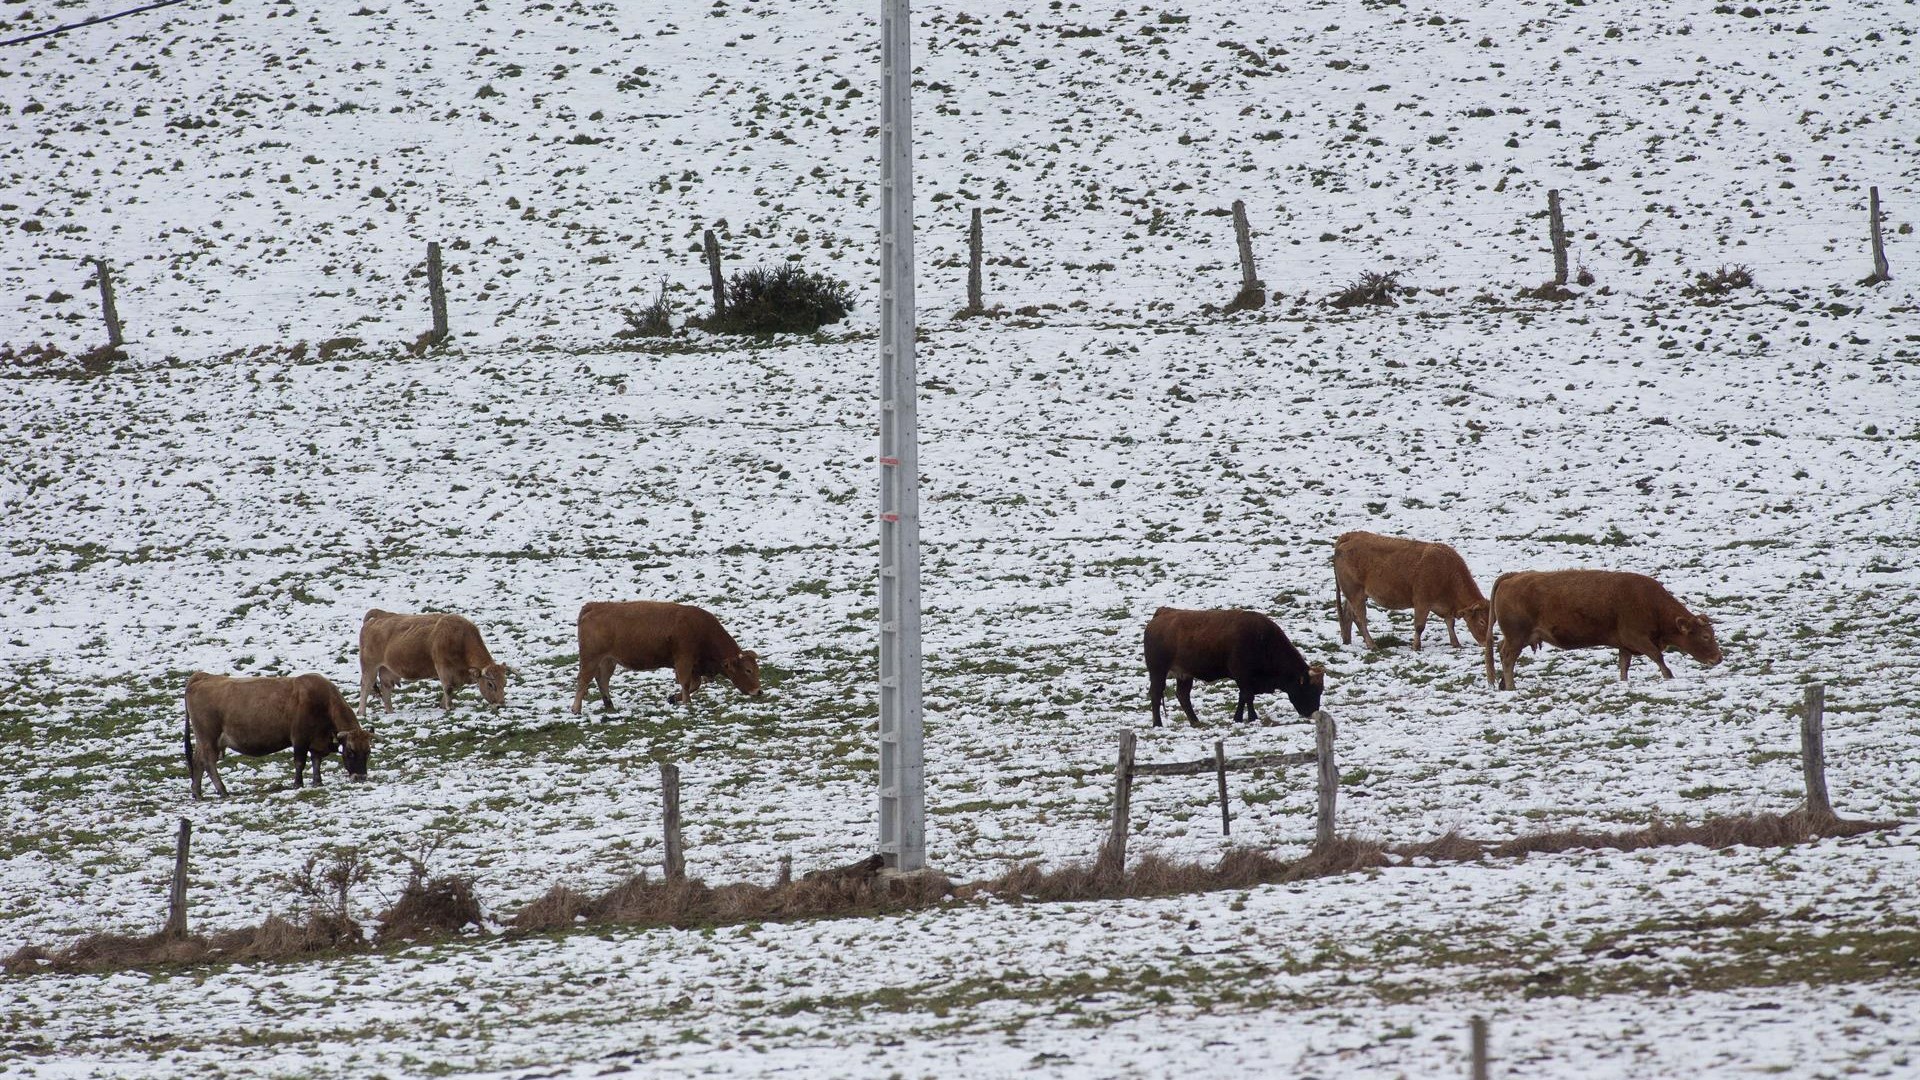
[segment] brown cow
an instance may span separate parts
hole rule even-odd
[[[1514,666],[1520,652],[1529,645],[1549,644],[1564,649],[1607,647],[1618,649],[1620,681],[1627,681],[1632,656],[1651,657],[1665,679],[1673,677],[1662,655],[1669,648],[1684,652],[1709,668],[1723,660],[1710,619],[1691,613],[1653,578],[1636,573],[1592,570],[1510,572],[1496,579],[1489,599],[1491,626],[1484,648],[1488,680],[1503,689],[1514,690]],[[1505,635],[1499,643],[1501,671],[1497,677],[1494,666],[1494,633]]]
[[[1150,679],[1150,700],[1155,728],[1162,726],[1162,707],[1166,678],[1173,675],[1179,704],[1194,725],[1200,724],[1189,697],[1193,681],[1233,680],[1240,691],[1233,719],[1237,723],[1244,712],[1251,722],[1260,722],[1254,708],[1254,695],[1283,690],[1301,717],[1310,717],[1320,708],[1325,676],[1319,664],[1310,667],[1271,618],[1259,613],[1241,610],[1188,610],[1160,607],[1144,629],[1144,653]]]
[[[1365,605],[1369,599],[1386,610],[1414,610],[1412,648],[1418,652],[1429,613],[1445,618],[1451,645],[1458,647],[1455,618],[1463,619],[1477,644],[1486,641],[1487,604],[1462,557],[1450,545],[1384,536],[1366,531],[1350,531],[1336,538],[1332,563],[1336,586],[1336,608],[1343,644],[1350,644],[1356,623],[1366,648],[1376,647],[1368,629]]]
[[[294,787],[302,787],[307,758],[311,754],[314,786],[321,786],[321,760],[325,755],[339,751],[349,781],[365,781],[372,741],[335,685],[325,677],[312,673],[294,677],[233,678],[196,671],[187,680],[184,697],[186,717],[185,749],[193,798],[201,798],[203,772],[210,778],[217,794],[224,797],[228,792],[215,767],[224,750],[230,749],[247,756],[262,756],[292,747],[294,754]]]
[[[757,653],[742,650],[712,614],[695,606],[665,602],[586,602],[578,614],[578,633],[580,668],[572,713],[580,714],[590,682],[597,682],[605,711],[613,711],[608,682],[616,665],[630,670],[674,669],[678,690],[667,701],[691,703],[691,696],[707,678],[724,675],[744,694],[757,696],[761,691]]]
[[[377,690],[382,707],[391,712],[391,690],[403,680],[435,678],[441,683],[443,710],[450,715],[453,692],[469,684],[476,685],[483,698],[496,707],[503,705],[506,677],[511,669],[494,661],[474,624],[463,616],[442,613],[398,614],[371,608],[364,617],[360,635],[361,688],[359,701],[364,712],[371,708],[370,699]]]

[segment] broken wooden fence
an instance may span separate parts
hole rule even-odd
[[[1108,838],[1096,862],[1096,875],[1115,876],[1124,871],[1127,840],[1130,830],[1130,805],[1133,778],[1141,776],[1178,776],[1214,773],[1218,784],[1223,836],[1230,835],[1231,822],[1226,773],[1233,771],[1317,764],[1318,808],[1315,848],[1325,847],[1333,841],[1338,779],[1333,750],[1335,723],[1323,709],[1315,712],[1316,750],[1303,752],[1258,754],[1232,758],[1225,757],[1223,740],[1216,740],[1213,757],[1197,761],[1150,763],[1135,762],[1136,735],[1131,728],[1120,731],[1112,816]]]

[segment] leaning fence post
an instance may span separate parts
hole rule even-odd
[[[124,344],[123,329],[117,311],[109,266],[103,258],[90,259],[95,268],[100,291],[103,316],[107,325],[110,347],[119,347]]]
[[[1328,847],[1334,841],[1338,778],[1334,757],[1335,723],[1323,709],[1314,713],[1316,728],[1316,752],[1318,768],[1318,814],[1315,845],[1316,849]]]
[[[667,881],[682,881],[685,876],[684,856],[681,827],[679,776],[677,766],[667,762],[660,762],[664,807],[665,856],[665,872]]]
[[[1874,271],[1872,275],[1860,283],[1866,285],[1874,285],[1891,280],[1890,269],[1885,255],[1882,236],[1880,207],[1878,189],[1875,185],[1870,188],[1870,233]]]
[[[169,913],[164,930],[165,937],[175,939],[184,938],[187,932],[186,895],[191,826],[188,819],[180,818],[178,828],[175,861],[170,893]]]
[[[1806,789],[1807,812],[1814,821],[1830,820],[1835,816],[1830,802],[1825,773],[1824,748],[1824,684],[1807,685],[1801,715],[1802,763]]]
[[[725,295],[719,243],[713,230],[708,228],[704,234],[703,244],[706,258],[710,268],[714,315],[718,317],[725,313]]]
[[[1549,207],[1549,222],[1551,239],[1553,246],[1555,273],[1554,284],[1565,287],[1568,279],[1568,247],[1558,188],[1548,191]]]
[[[444,342],[449,334],[447,305],[443,282],[441,249],[437,242],[429,242],[427,254],[427,270],[433,326],[431,344],[438,345]]]
[[[1096,862],[1095,878],[1118,880],[1124,875],[1127,842],[1130,825],[1130,793],[1134,762],[1136,735],[1132,729],[1123,729],[1119,735],[1117,761],[1115,771],[1115,787],[1109,836]]]
[[[1488,1080],[1489,1075],[1488,1034],[1488,1023],[1483,1016],[1473,1016],[1470,1023],[1471,1080]]]
[[[1265,300],[1264,283],[1257,278],[1250,237],[1250,228],[1243,200],[1235,200],[1231,206],[1242,278],[1241,290],[1227,307],[1227,311],[1255,310],[1264,306]]]
[[[1226,773],[1226,763],[1223,740],[1217,739],[1214,744],[1214,760],[1218,786],[1223,837],[1230,837],[1230,812]]]

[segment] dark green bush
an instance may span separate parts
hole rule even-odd
[[[824,325],[844,319],[852,305],[849,286],[830,277],[805,271],[793,264],[785,263],[773,268],[757,267],[735,273],[726,284],[726,310],[716,316],[696,321],[696,325],[713,332],[745,334],[812,333]]]

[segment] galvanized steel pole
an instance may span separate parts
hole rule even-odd
[[[910,31],[908,0],[883,0],[883,45],[881,143],[882,192],[880,346],[880,571],[879,850],[890,866],[906,872],[925,866],[918,527],[912,159]]]

